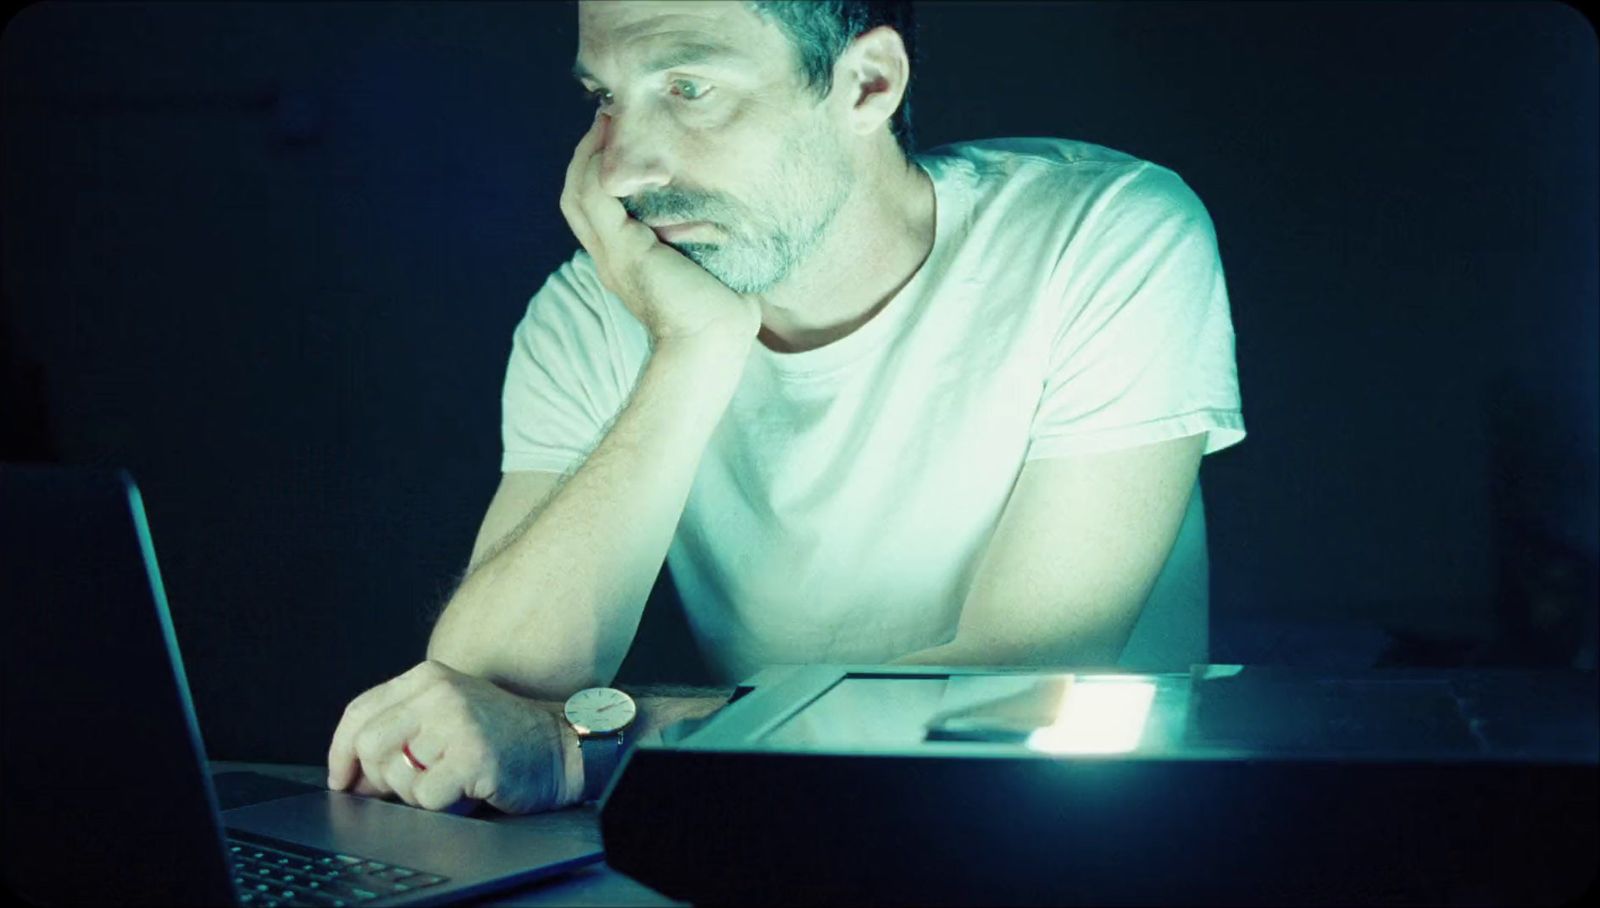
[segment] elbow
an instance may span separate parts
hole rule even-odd
[[[485,665],[481,655],[462,645],[461,641],[442,635],[436,627],[428,642],[425,652],[425,660],[440,663],[462,673],[480,677],[484,676]]]
[[[506,625],[503,612],[462,612],[461,600],[476,589],[468,580],[435,623],[426,648],[426,658],[493,683],[516,694],[533,699],[562,701],[578,690],[610,683],[631,640],[614,640],[604,633],[597,620],[586,620],[584,616],[597,616],[598,608],[533,609]]]
[[[430,661],[441,662],[457,670],[470,674],[478,674],[470,668],[475,660],[467,641],[460,634],[453,631],[456,623],[452,621],[448,605],[435,622],[425,649],[425,658]]]

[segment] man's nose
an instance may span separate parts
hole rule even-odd
[[[599,180],[601,187],[608,195],[622,199],[665,186],[668,181],[667,171],[659,151],[660,144],[641,131],[642,125],[637,118],[625,118],[602,113],[605,122]]]

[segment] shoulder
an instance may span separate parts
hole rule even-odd
[[[1004,220],[1011,225],[1070,222],[1077,230],[1093,229],[1097,220],[1140,221],[1205,218],[1205,208],[1192,188],[1172,169],[1118,150],[1090,142],[1048,137],[1010,137],[951,143],[928,150],[917,157],[925,166],[949,179],[966,180],[977,211],[1004,212]]]
[[[573,255],[550,272],[529,300],[521,316],[520,327],[525,331],[537,324],[560,325],[610,332],[627,332],[631,314],[601,284],[592,257],[580,247]]]
[[[549,274],[530,302],[530,309],[547,298],[557,301],[575,303],[593,308],[602,305],[605,293],[599,280],[592,257],[581,248]]]

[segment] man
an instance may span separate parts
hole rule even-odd
[[[568,167],[560,208],[583,248],[544,284],[516,332],[504,393],[502,482],[484,518],[465,577],[435,625],[425,663],[353,700],[329,746],[330,785],[437,809],[476,799],[514,813],[563,806],[595,794],[605,774],[562,711],[565,700],[632,709],[586,689],[609,684],[631,643],[651,584],[666,559],[699,646],[729,683],[767,664],[814,662],[1177,667],[1204,660],[1204,547],[1196,476],[1201,456],[1243,439],[1231,324],[1212,225],[1198,199],[1173,172],[1100,146],[1048,139],[960,143],[909,159],[907,18],[884,17],[882,3],[580,3],[576,75],[599,106]],[[641,698],[631,738],[715,710],[722,698]]]

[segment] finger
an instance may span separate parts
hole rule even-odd
[[[349,790],[354,794],[366,797],[387,797],[392,794],[386,783],[373,781],[361,773],[357,773],[356,780]]]
[[[328,753],[329,774],[328,785],[330,789],[340,790],[352,783],[352,778],[359,769],[359,763],[355,751],[355,743],[368,721],[410,695],[440,673],[440,666],[430,661],[424,661],[398,676],[365,691],[350,702],[335,730]]]
[[[416,806],[413,787],[424,773],[420,773],[402,753],[396,752],[393,757],[383,763],[382,770],[386,787],[408,805]]]
[[[391,754],[400,752],[401,748],[421,731],[421,719],[417,706],[417,699],[413,697],[397,703],[371,717],[356,736],[355,746],[357,753],[385,759]]]
[[[391,783],[389,769],[396,758],[404,760],[401,750],[406,741],[418,731],[420,722],[410,700],[406,700],[369,719],[358,734],[354,747],[361,774],[379,794],[385,795],[396,792]]]
[[[413,757],[427,769],[433,768],[445,756],[447,740],[425,729],[409,737],[407,745]]]
[[[395,694],[394,679],[366,691],[351,701],[344,711],[332,737],[328,753],[328,787],[333,790],[342,790],[353,782],[359,768],[355,750],[355,741],[376,709],[384,708]]]
[[[430,763],[427,771],[419,774],[412,788],[414,805],[425,809],[439,811],[454,807],[464,800],[469,801],[468,808],[472,805],[466,795],[466,778],[463,774],[460,761],[442,760],[437,763]]]
[[[599,145],[602,129],[598,113],[595,121],[579,142],[567,167],[560,204],[562,212],[580,243],[593,254],[596,250],[594,229],[582,207],[582,196],[585,172]]]
[[[654,231],[645,224],[628,213],[621,200],[607,193],[600,185],[601,159],[597,153],[592,160],[586,178],[591,198],[595,199],[599,214],[591,216],[591,223],[608,244],[608,252],[630,259],[646,254],[650,247],[658,245],[659,241]]]
[[[571,187],[578,186],[579,177],[590,156],[598,149],[604,133],[604,128],[598,111],[589,128],[580,139],[567,166],[565,177],[565,185]]]
[[[358,753],[361,780],[357,787],[357,793],[382,797],[391,796],[394,792],[387,779],[386,763],[388,758],[374,754]]]
[[[621,232],[623,224],[631,219],[620,201],[606,192],[600,184],[600,173],[603,162],[601,153],[597,152],[591,156],[580,174],[579,203],[585,217],[603,243],[608,243]]]

